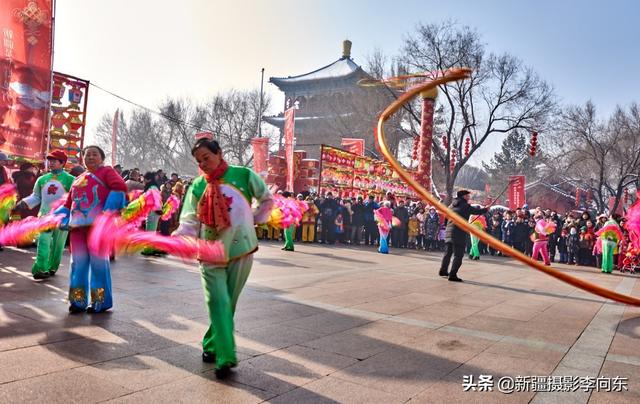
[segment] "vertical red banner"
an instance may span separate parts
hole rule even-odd
[[[253,151],[253,163],[254,171],[264,178],[266,178],[268,170],[268,156],[269,138],[261,137],[256,137],[251,140]]]
[[[365,139],[347,138],[343,138],[341,141],[341,145],[343,149],[349,152],[360,156],[364,156],[365,148]]]
[[[525,187],[525,176],[519,175],[517,176],[509,176],[509,209],[514,210],[518,208],[523,206],[526,202]]]
[[[286,186],[287,190],[293,192],[295,172],[294,171],[294,137],[295,115],[295,110],[293,107],[286,110],[284,114],[285,119],[284,126],[285,155],[287,167]]]
[[[13,155],[35,159],[43,159],[46,146],[50,100],[52,59],[52,0],[3,0],[0,4],[0,35],[2,39],[0,51],[0,150]]]

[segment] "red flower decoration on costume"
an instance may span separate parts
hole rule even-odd
[[[47,189],[47,194],[50,195],[54,195],[57,193],[58,189],[58,188],[55,184],[51,184]]]

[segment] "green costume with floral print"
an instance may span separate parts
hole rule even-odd
[[[61,199],[70,189],[75,177],[61,169],[58,169],[39,177],[34,186],[33,193],[22,201],[31,209],[40,204],[39,216],[49,213],[53,204]],[[45,273],[55,274],[59,267],[68,234],[67,230],[54,229],[40,234],[37,244],[38,246],[36,259],[32,268],[32,274]]]
[[[203,339],[203,351],[216,356],[216,367],[232,366],[237,363],[234,335],[234,313],[240,293],[250,273],[253,260],[252,254],[259,248],[254,224],[267,222],[273,204],[271,195],[264,181],[253,171],[244,167],[229,166],[220,179],[220,189],[228,202],[231,225],[218,233],[215,229],[201,223],[198,217],[198,206],[208,184],[204,176],[197,177],[189,188],[184,200],[180,220],[180,225],[173,235],[193,236],[208,240],[218,240],[224,244],[228,263],[224,266],[201,263],[200,268],[206,303],[211,323]],[[255,198],[259,204],[256,210],[252,211],[252,202]]]

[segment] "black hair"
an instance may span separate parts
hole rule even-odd
[[[282,194],[283,197],[288,198],[292,196],[292,193],[288,191],[284,191]]]
[[[91,148],[95,148],[99,153],[103,161],[105,160],[106,156],[105,152],[98,146],[94,145],[89,145],[91,146],[87,146],[82,149],[82,156],[84,157],[86,154],[87,150]]]
[[[144,185],[144,190],[147,191],[151,186],[155,186],[159,188],[157,181],[156,173],[151,171],[149,171],[144,174],[144,179],[150,181]]]
[[[198,148],[204,147],[211,151],[214,154],[218,154],[221,152],[221,148],[219,144],[216,140],[212,140],[204,138],[200,138],[202,139],[197,140],[195,144],[191,150],[191,154],[195,157],[195,153]]]

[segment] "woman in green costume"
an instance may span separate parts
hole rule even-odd
[[[161,212],[152,211],[148,215],[146,219],[145,227],[145,231],[156,232],[158,228],[158,224]],[[146,172],[144,175],[144,192],[152,189],[160,192],[159,187],[157,183],[157,174],[154,172]],[[153,248],[148,247],[144,248],[141,254],[146,256],[157,255],[161,255],[161,252]]]
[[[230,166],[224,161],[221,148],[217,141],[201,137],[192,149],[192,153],[204,175],[197,177],[189,188],[184,200],[180,220],[180,225],[173,235],[193,236],[208,240],[218,240],[224,244],[228,261],[226,265],[212,265],[201,263],[200,268],[203,287],[210,320],[210,325],[203,339],[203,361],[216,363],[216,377],[223,378],[229,376],[232,368],[237,364],[234,335],[234,313],[239,296],[251,270],[254,252],[259,249],[254,224],[265,223],[269,217],[273,204],[272,197],[264,181],[249,168]],[[257,200],[257,208],[253,212],[252,205],[253,200]]]

